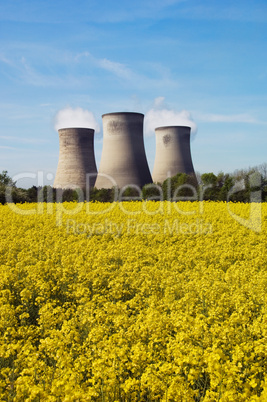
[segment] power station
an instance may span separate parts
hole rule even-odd
[[[140,113],[128,112],[116,112],[102,115],[103,127],[103,148],[98,174],[95,160],[94,143],[94,130],[90,128],[63,128],[58,130],[60,148],[58,166],[53,188],[79,188],[83,189],[92,187],[108,189],[114,187],[122,188],[129,186],[135,186],[139,188],[151,183],[162,183],[168,178],[180,173],[190,175],[196,180],[190,149],[190,138],[191,128],[187,126],[171,126],[159,127],[155,129],[156,139],[156,152],[152,178],[149,168],[145,152],[143,131],[144,115]]]
[[[143,129],[144,115],[140,113],[126,112],[116,112],[102,115],[103,127],[103,150],[97,178],[95,185],[96,188],[107,188],[116,187],[121,188],[125,186],[134,185],[142,188],[145,184],[152,183],[152,179],[147,160],[144,146]]]
[[[95,160],[94,145],[94,130],[89,128],[64,128],[58,130],[59,138],[59,160],[54,184],[54,188],[60,188],[64,189],[71,188],[77,188],[86,189],[86,175],[90,173],[90,187],[94,187],[97,173],[97,169]]]
[[[152,176],[155,183],[161,183],[169,177],[176,175],[178,173],[184,173],[193,176],[195,180],[196,178],[191,156],[190,143],[190,137],[191,127],[185,126],[167,126],[163,127],[159,127],[155,129],[156,137],[156,154]]]

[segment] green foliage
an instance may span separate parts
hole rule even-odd
[[[146,184],[142,189],[143,200],[152,200],[157,201],[162,199],[163,190],[161,185],[156,185]]]
[[[205,173],[201,175],[201,180],[204,186],[210,186],[208,185],[215,186],[217,183],[217,176],[213,173]]]
[[[115,188],[110,189],[106,189],[102,188],[103,189],[92,188],[89,193],[86,197],[87,201],[92,201],[107,202],[111,202],[115,201],[117,197]]]
[[[35,186],[33,186],[27,190],[27,194],[29,202],[37,202],[38,198],[38,188]]]
[[[191,176],[184,173],[179,173],[165,180],[162,185],[164,200],[175,200],[173,201],[186,199],[188,200],[194,197],[194,191],[197,187],[196,180]]]
[[[142,200],[142,192],[136,188],[134,187],[130,187],[130,186],[124,189],[124,190],[120,192],[120,200],[124,201],[141,200]]]
[[[5,169],[4,172],[3,170],[1,174],[0,172],[0,186],[15,186],[15,182],[13,182],[11,178],[8,175],[8,173]]]
[[[7,200],[11,201],[15,203],[22,203],[28,201],[27,196],[27,190],[17,188],[15,183],[8,174],[8,173],[5,169],[0,175],[0,203],[4,205],[7,201]]]
[[[224,178],[223,184],[220,190],[219,195],[219,200],[223,201],[227,201],[227,197],[230,191],[234,184],[234,179],[228,174],[226,174]]]
[[[56,202],[75,201],[80,202],[84,201],[113,202],[119,199],[124,200],[167,200],[177,201],[188,200],[235,201],[236,202],[250,202],[254,200],[253,196],[260,193],[259,201],[267,202],[267,165],[263,164],[258,167],[237,171],[232,174],[220,172],[217,176],[212,172],[201,174],[201,184],[199,185],[193,176],[180,173],[167,179],[161,184],[148,184],[143,187],[141,192],[133,187],[126,188],[123,192],[119,191],[114,188],[108,189],[101,189],[91,188],[90,192],[72,189],[56,189],[50,186],[39,187],[33,186],[27,190],[16,187],[16,183],[8,176],[8,172],[4,170],[0,175],[0,204],[4,204],[10,202],[18,203],[31,202]],[[258,177],[256,186],[252,179],[254,174]]]

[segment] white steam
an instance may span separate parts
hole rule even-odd
[[[144,125],[144,132],[146,136],[150,136],[154,134],[156,127],[169,126],[177,126],[175,125],[183,126],[187,126],[191,127],[191,131],[193,138],[197,131],[197,125],[193,120],[191,115],[189,111],[185,110],[177,111],[169,109],[164,105],[164,97],[159,97],[154,100],[154,104],[153,108],[148,111],[145,116]]]
[[[54,121],[54,126],[55,130],[62,128],[70,128],[74,127],[85,128],[90,128],[94,129],[96,133],[100,133],[100,128],[92,112],[79,107],[75,108],[67,107],[66,108],[59,110],[56,115]]]

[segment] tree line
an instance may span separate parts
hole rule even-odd
[[[162,183],[152,184],[146,185],[140,190],[130,187],[125,189],[119,193],[119,199],[117,189],[99,189],[93,188],[87,193],[70,189],[55,189],[50,186],[39,187],[33,186],[27,189],[19,188],[4,169],[0,175],[0,203],[3,204],[10,202],[18,203],[80,201],[82,200],[104,202],[112,202],[115,200],[146,200],[150,199],[155,200],[170,200],[174,201],[185,200],[205,200],[218,201],[249,202],[253,201],[260,202],[267,202],[267,163],[254,167],[236,171],[232,173],[226,173],[220,172],[217,175],[211,172],[202,174],[196,173],[197,181],[192,176],[181,173],[169,178]]]

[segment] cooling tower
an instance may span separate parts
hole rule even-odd
[[[176,175],[178,173],[185,173],[192,176],[195,180],[196,178],[192,161],[190,147],[190,134],[191,128],[186,126],[167,126],[165,127],[159,127],[155,129],[156,137],[156,153],[154,167],[152,176],[154,182],[161,183],[169,177]]]
[[[103,123],[103,148],[102,155],[95,187],[100,188],[110,188],[116,186],[119,188],[129,185],[136,185],[141,188],[146,184],[153,183],[149,169],[145,152],[143,134],[143,127],[144,115],[139,113],[122,112],[112,113],[102,115]]]
[[[93,187],[96,179],[97,171],[95,160],[94,147],[94,130],[87,128],[66,128],[58,130],[59,136],[59,143],[60,147],[59,154],[59,160],[54,184],[54,188],[61,188],[65,189],[70,188],[77,188],[86,189],[86,174],[90,173],[94,175],[90,180],[90,187]]]

